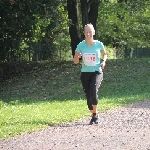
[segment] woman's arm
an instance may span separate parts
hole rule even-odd
[[[107,54],[105,50],[102,50],[101,53],[103,57],[103,62],[101,64],[102,69],[104,69],[104,68],[106,64],[105,61],[106,63],[107,58]]]
[[[82,54],[78,52],[75,52],[74,59],[74,63],[77,64],[79,63],[79,58],[81,58]]]

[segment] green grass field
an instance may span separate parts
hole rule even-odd
[[[58,63],[54,66],[51,62],[44,62],[41,70],[41,68],[22,76],[11,79],[0,83],[0,139],[4,139],[24,133],[29,132],[40,130],[49,126],[53,126],[70,122],[84,118],[89,116],[90,114],[87,108],[86,102],[79,77],[80,75],[80,69],[81,65],[74,65],[73,62],[66,62]],[[101,86],[99,90],[99,106],[98,108],[100,112],[108,110],[114,108],[123,106],[134,102],[148,100],[150,99],[150,59],[135,59],[133,60],[108,60],[106,67],[104,71],[104,79]]]

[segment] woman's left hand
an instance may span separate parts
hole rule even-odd
[[[101,64],[101,67],[103,70],[106,64],[104,60]]]

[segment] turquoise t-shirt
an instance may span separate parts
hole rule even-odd
[[[82,65],[81,72],[90,72],[101,71],[100,62],[100,55],[101,55],[100,51],[103,50],[104,50],[104,46],[103,43],[97,40],[93,41],[96,43],[94,45],[90,46],[88,46],[85,42],[85,40],[84,40],[78,44],[76,50],[76,51],[81,53],[82,55]]]

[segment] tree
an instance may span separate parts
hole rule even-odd
[[[83,29],[86,24],[91,23],[92,23],[96,31],[96,23],[98,15],[98,11],[99,1],[97,0],[80,0],[80,2],[76,0],[67,0],[67,2],[68,18],[69,18],[71,22],[69,28],[69,30],[71,41],[72,54],[74,57],[76,47],[79,42],[83,39]],[[79,22],[79,17],[78,13],[79,13],[81,12],[82,19],[80,20],[83,22]],[[82,29],[79,28],[82,23]]]
[[[148,36],[150,29],[149,31],[150,19],[149,12],[150,8],[149,1],[140,1],[136,0],[128,1],[130,0],[122,1],[124,0],[120,0],[116,2],[102,2],[101,5],[101,9],[99,10],[99,14],[97,24],[99,28],[98,29],[98,39],[102,40],[107,47],[113,48],[119,58],[128,58],[132,55],[133,51],[139,48],[149,47],[149,45],[150,37]]]
[[[78,5],[77,0],[67,0],[67,6],[68,14],[68,18],[70,21],[69,28],[69,32],[71,40],[72,55],[74,56],[76,47],[77,45],[81,40],[80,32],[79,28],[78,15]]]
[[[33,60],[37,60],[35,61],[46,59],[53,58],[54,53],[56,53],[56,45],[58,46],[60,44],[57,40],[57,37],[59,37],[59,34],[63,32],[63,33],[67,32],[67,13],[62,9],[63,7],[64,1],[48,0],[1,0],[0,3],[0,61],[6,61]]]
[[[93,24],[93,25],[96,31],[96,24],[98,15],[99,1],[97,0],[88,0],[90,1],[84,0],[80,0],[81,4],[82,19],[82,23],[83,27],[87,24],[89,23]]]

